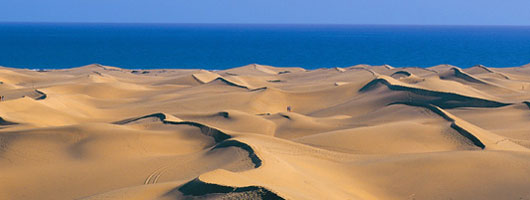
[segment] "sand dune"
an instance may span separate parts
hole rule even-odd
[[[302,68],[276,67],[254,64],[221,71],[164,69],[148,70],[132,70],[95,64],[70,69],[38,71],[0,67],[0,95],[5,96],[0,105],[0,199],[300,199],[530,199],[530,67],[492,68],[480,65],[465,69],[449,65],[440,65],[428,68],[357,65],[352,67],[308,70]]]
[[[407,102],[422,102],[448,108],[461,107],[497,107],[509,105],[509,103],[504,103],[488,99],[480,94],[473,94],[472,91],[464,91],[464,94],[456,92],[449,91],[449,88],[443,88],[443,91],[421,87],[418,87],[396,81],[397,80],[384,76],[382,76],[373,80],[360,89],[361,92],[368,92],[372,90],[377,90],[381,86],[385,86],[392,91],[404,91],[408,96]],[[389,103],[395,103],[394,101]]]

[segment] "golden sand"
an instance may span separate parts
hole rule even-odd
[[[41,71],[0,67],[0,95],[5,97],[0,103],[0,199],[304,199],[530,199],[530,69],[530,65],[511,68],[488,68],[480,65],[465,70],[448,64],[425,68],[357,65],[353,67],[310,70],[299,68],[280,68],[255,64],[221,71],[191,70],[131,70],[95,64],[72,69]]]

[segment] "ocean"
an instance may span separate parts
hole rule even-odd
[[[36,69],[54,69],[75,67],[93,63],[133,69],[179,68],[225,69],[255,63],[276,66],[295,66],[310,69],[326,67],[344,67],[359,64],[381,65],[386,64],[397,67],[409,66],[426,67],[442,64],[450,64],[465,68],[480,64],[491,67],[507,67],[518,66],[530,63],[530,27],[506,26],[423,26],[381,25],[255,25],[233,24],[76,24],[54,23],[0,23],[0,66]]]

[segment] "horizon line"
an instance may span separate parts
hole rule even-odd
[[[332,23],[236,23],[220,22],[210,23],[198,22],[200,23],[177,22],[63,22],[41,21],[0,21],[0,24],[109,24],[107,25],[117,24],[128,25],[126,24],[135,25],[199,25],[274,25],[287,26],[291,25],[306,26],[444,26],[448,27],[452,26],[483,27],[530,27],[530,25],[515,25],[485,24],[382,24],[366,24]]]
[[[256,63],[255,63],[244,64],[246,65],[235,66],[227,68],[209,69],[197,67],[176,67],[178,68],[170,67],[143,68],[141,67],[127,67],[115,65],[109,65],[98,63],[93,63],[74,66],[60,68],[46,67],[16,67],[0,65],[0,68],[23,69],[35,71],[48,70],[65,70],[84,67],[90,66],[111,67],[128,70],[187,70],[201,70],[214,71],[230,69],[248,66],[251,65],[259,65],[272,67],[279,68],[301,68],[310,71],[322,69],[345,68],[355,67],[360,65],[364,65],[372,67],[383,66],[388,66],[394,68],[430,68],[438,66],[445,65],[459,68],[464,69],[480,66],[488,68],[524,68],[530,66],[530,63],[519,65],[514,66],[510,66],[496,67],[486,66],[482,64],[475,64],[471,66],[464,67],[447,63],[442,63],[430,66],[426,66],[424,67],[411,65],[409,66],[395,66],[388,64],[371,64],[361,63],[345,66],[323,66],[316,68],[307,68],[303,66],[277,66],[273,65]]]

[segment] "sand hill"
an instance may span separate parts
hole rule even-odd
[[[255,64],[221,71],[164,69],[154,70],[131,70],[95,64],[72,69],[37,71],[0,67],[0,95],[5,97],[0,103],[0,199],[280,199],[530,199],[530,67],[490,68],[481,65],[465,69],[447,65],[425,68],[357,65],[352,67],[310,70],[299,68],[280,68]]]

